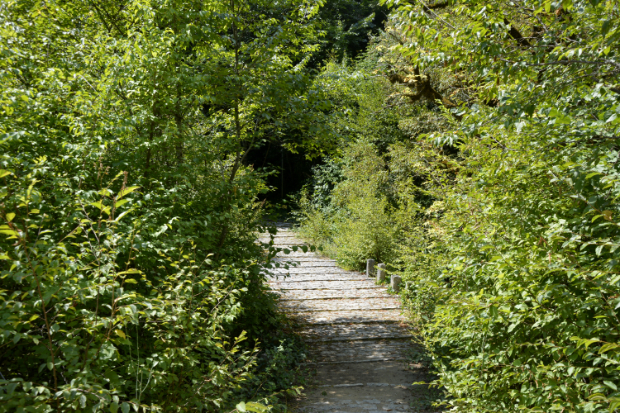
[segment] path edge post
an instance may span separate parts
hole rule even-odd
[[[382,263],[381,263],[377,265],[377,272],[376,279],[377,283],[380,283],[384,281],[386,277],[386,264]]]
[[[373,259],[367,259],[366,274],[367,277],[373,277],[375,274],[375,260]]]
[[[392,276],[391,274],[391,286],[393,291],[397,292],[400,290],[400,286],[402,279],[399,275],[397,275],[393,274]]]

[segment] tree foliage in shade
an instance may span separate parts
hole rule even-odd
[[[367,50],[371,37],[378,34],[383,28],[383,24],[387,20],[388,8],[375,0],[337,0],[333,1],[326,1],[319,11],[317,17],[317,22],[320,28],[322,36],[321,40],[322,46],[312,59],[315,64],[322,64],[331,58],[340,62],[343,58],[354,59],[358,57]]]

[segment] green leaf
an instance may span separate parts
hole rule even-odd
[[[101,201],[96,201],[98,202],[93,202],[88,205],[90,205],[95,207],[99,209],[103,213],[107,214],[108,216],[110,213],[111,209],[109,206],[105,206]]]
[[[259,403],[253,402],[241,402],[236,405],[237,410],[241,412],[247,412],[264,413],[269,411],[268,407],[265,406]]]
[[[6,220],[9,222],[11,222],[14,218],[16,215],[15,213],[7,213],[6,216]]]
[[[605,354],[604,353],[614,349],[620,348],[620,345],[615,343],[606,343],[599,349],[599,353],[601,354]]]
[[[601,340],[595,338],[593,339],[580,339],[579,345],[584,345],[586,350],[589,346],[596,343],[599,343],[600,341]]]
[[[117,216],[117,217],[114,221],[114,222],[118,222],[126,215],[131,211],[125,211],[123,212]]]
[[[121,409],[122,413],[129,413],[130,411],[130,404],[126,402],[123,402],[121,405]]]
[[[264,413],[269,411],[268,407],[256,402],[249,402],[245,404],[246,411],[260,413]]]
[[[125,188],[118,193],[117,198],[116,196],[117,201],[124,197],[126,195],[133,192],[134,191],[139,188],[141,188],[138,186],[132,186],[134,187],[129,187]]]
[[[115,208],[119,208],[120,207],[130,201],[127,199],[122,199],[124,200],[116,201],[115,204]]]
[[[2,178],[11,174],[12,174],[12,173],[6,170],[4,170],[0,169],[0,178]]]
[[[137,274],[141,274],[141,271],[137,269],[133,268],[125,271],[119,272],[118,271],[117,275],[122,275]]]
[[[609,400],[610,405],[609,407],[609,411],[610,413],[614,413],[619,406],[620,408],[620,398],[616,397],[611,397]]]

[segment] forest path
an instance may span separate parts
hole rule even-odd
[[[391,411],[396,412],[420,412],[421,408],[413,408],[425,395],[414,391],[413,382],[428,380],[427,374],[421,366],[407,363],[407,352],[413,350],[411,335],[405,322],[398,297],[387,293],[386,285],[376,285],[374,279],[358,272],[348,271],[338,268],[335,261],[311,252],[304,253],[299,251],[288,254],[279,253],[274,261],[282,263],[296,263],[294,267],[271,269],[270,285],[273,291],[280,294],[280,306],[289,316],[297,321],[301,327],[299,332],[307,343],[309,351],[308,362],[315,371],[306,390],[306,396],[293,411],[301,413],[328,412],[356,413],[365,412],[371,413]],[[280,223],[273,243],[278,247],[287,247],[304,244],[292,231]],[[263,236],[262,241],[269,241],[269,237]]]

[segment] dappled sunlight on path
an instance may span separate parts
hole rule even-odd
[[[376,285],[374,280],[361,273],[339,269],[335,261],[311,252],[304,253],[299,250],[288,254],[280,253],[274,260],[283,264],[289,263],[291,267],[271,269],[270,286],[280,297],[280,307],[301,325],[300,333],[309,347],[309,365],[313,367],[315,373],[310,380],[311,385],[306,388],[306,397],[300,400],[295,412],[340,412],[344,413],[373,412],[406,412],[423,411],[415,407],[416,397],[412,383],[429,379],[421,366],[408,363],[407,353],[413,350],[412,337],[401,311],[400,301],[397,296],[388,293],[386,285]],[[280,224],[273,244],[278,247],[287,247],[304,244],[290,229]],[[268,237],[263,237],[262,241],[269,241]]]

